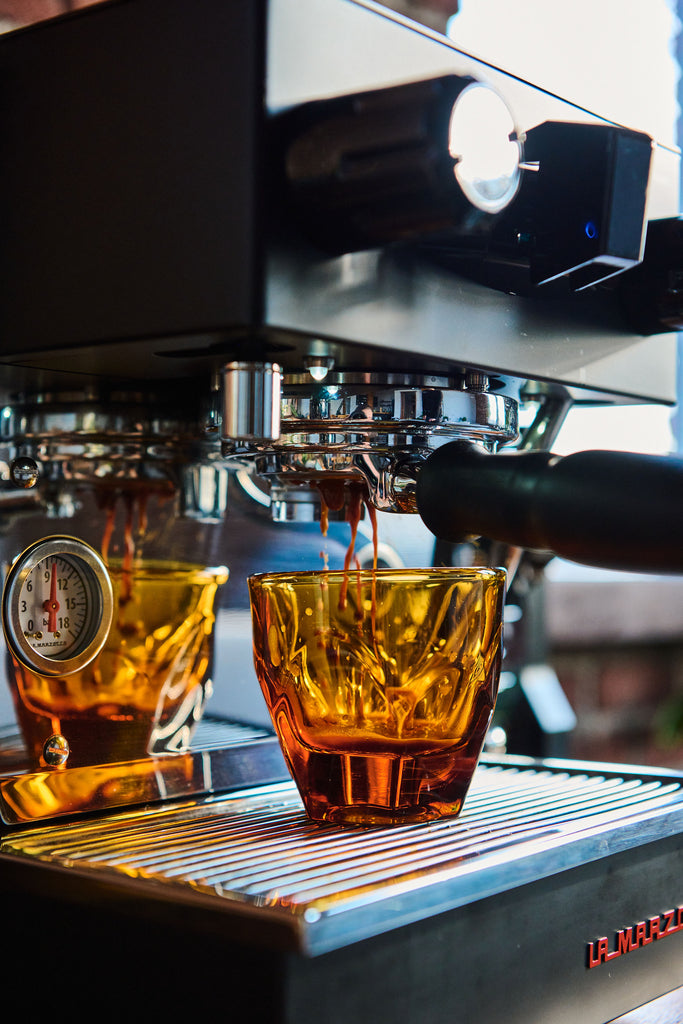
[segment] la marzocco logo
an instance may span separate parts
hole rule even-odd
[[[612,949],[609,948],[609,941],[607,937],[601,937],[588,944],[588,969],[593,968],[656,941],[683,930],[683,905],[675,909],[639,922],[616,932]]]

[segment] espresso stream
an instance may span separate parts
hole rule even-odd
[[[345,497],[348,489],[349,500],[346,511],[346,521],[350,523],[351,535],[344,561],[344,579],[339,598],[339,609],[345,608],[347,603],[350,569],[354,559],[358,527],[362,514],[364,504],[372,526],[373,562],[372,566],[373,572],[377,569],[378,555],[378,531],[376,511],[369,498],[366,486],[362,483],[331,478],[322,478],[315,483],[321,499],[321,518],[320,523],[323,536],[327,535],[329,523],[329,511],[338,511],[345,507]],[[375,617],[375,601],[373,592],[373,607],[372,611],[373,621]],[[356,569],[360,571],[361,567],[359,561],[355,558]]]

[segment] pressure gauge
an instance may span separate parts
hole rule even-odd
[[[19,661],[38,674],[52,676],[71,674],[80,670],[96,657],[106,640],[113,616],[113,592],[106,566],[97,552],[84,542],[74,537],[54,535],[33,543],[13,563],[6,578],[2,601],[2,617],[5,636],[10,650]]]

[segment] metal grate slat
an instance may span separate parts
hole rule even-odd
[[[441,847],[459,857],[462,849],[475,845],[488,837],[525,842],[535,834],[579,829],[584,822],[633,811],[641,805],[658,807],[681,797],[680,782],[569,774],[480,766],[461,817],[424,824],[354,831],[308,821],[293,786],[286,785],[256,790],[246,799],[238,794],[205,802],[205,806],[121,814],[98,822],[52,827],[7,840],[11,845],[31,847],[46,859],[87,860],[105,865],[173,876],[187,862],[189,869],[185,877],[205,876],[213,861],[270,863],[274,871],[288,863],[288,850],[296,849],[315,874],[315,865],[343,855],[360,863],[365,855],[375,859],[385,849],[395,865],[402,854],[410,858]],[[281,850],[281,860],[271,859]]]
[[[480,764],[460,817],[421,824],[353,830],[309,821],[292,783],[273,784],[235,793],[18,832],[2,839],[2,853],[37,858],[58,867],[159,887],[187,898],[215,899],[223,910],[282,916],[307,948],[334,948],[333,942],[353,941],[355,917],[363,934],[374,934],[396,925],[400,913],[419,916],[429,904],[434,912],[507,887],[519,864],[521,879],[528,880],[530,860],[545,874],[564,869],[568,844],[574,851],[591,839],[597,857],[610,853],[610,838],[631,826],[638,836],[647,834],[647,821],[677,815],[677,830],[683,830],[683,776],[662,774],[552,768],[502,763]]]

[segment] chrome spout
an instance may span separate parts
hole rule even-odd
[[[259,443],[278,440],[280,431],[281,368],[275,363],[242,362],[234,361],[227,364],[223,371],[223,422],[222,437],[231,441]]]

